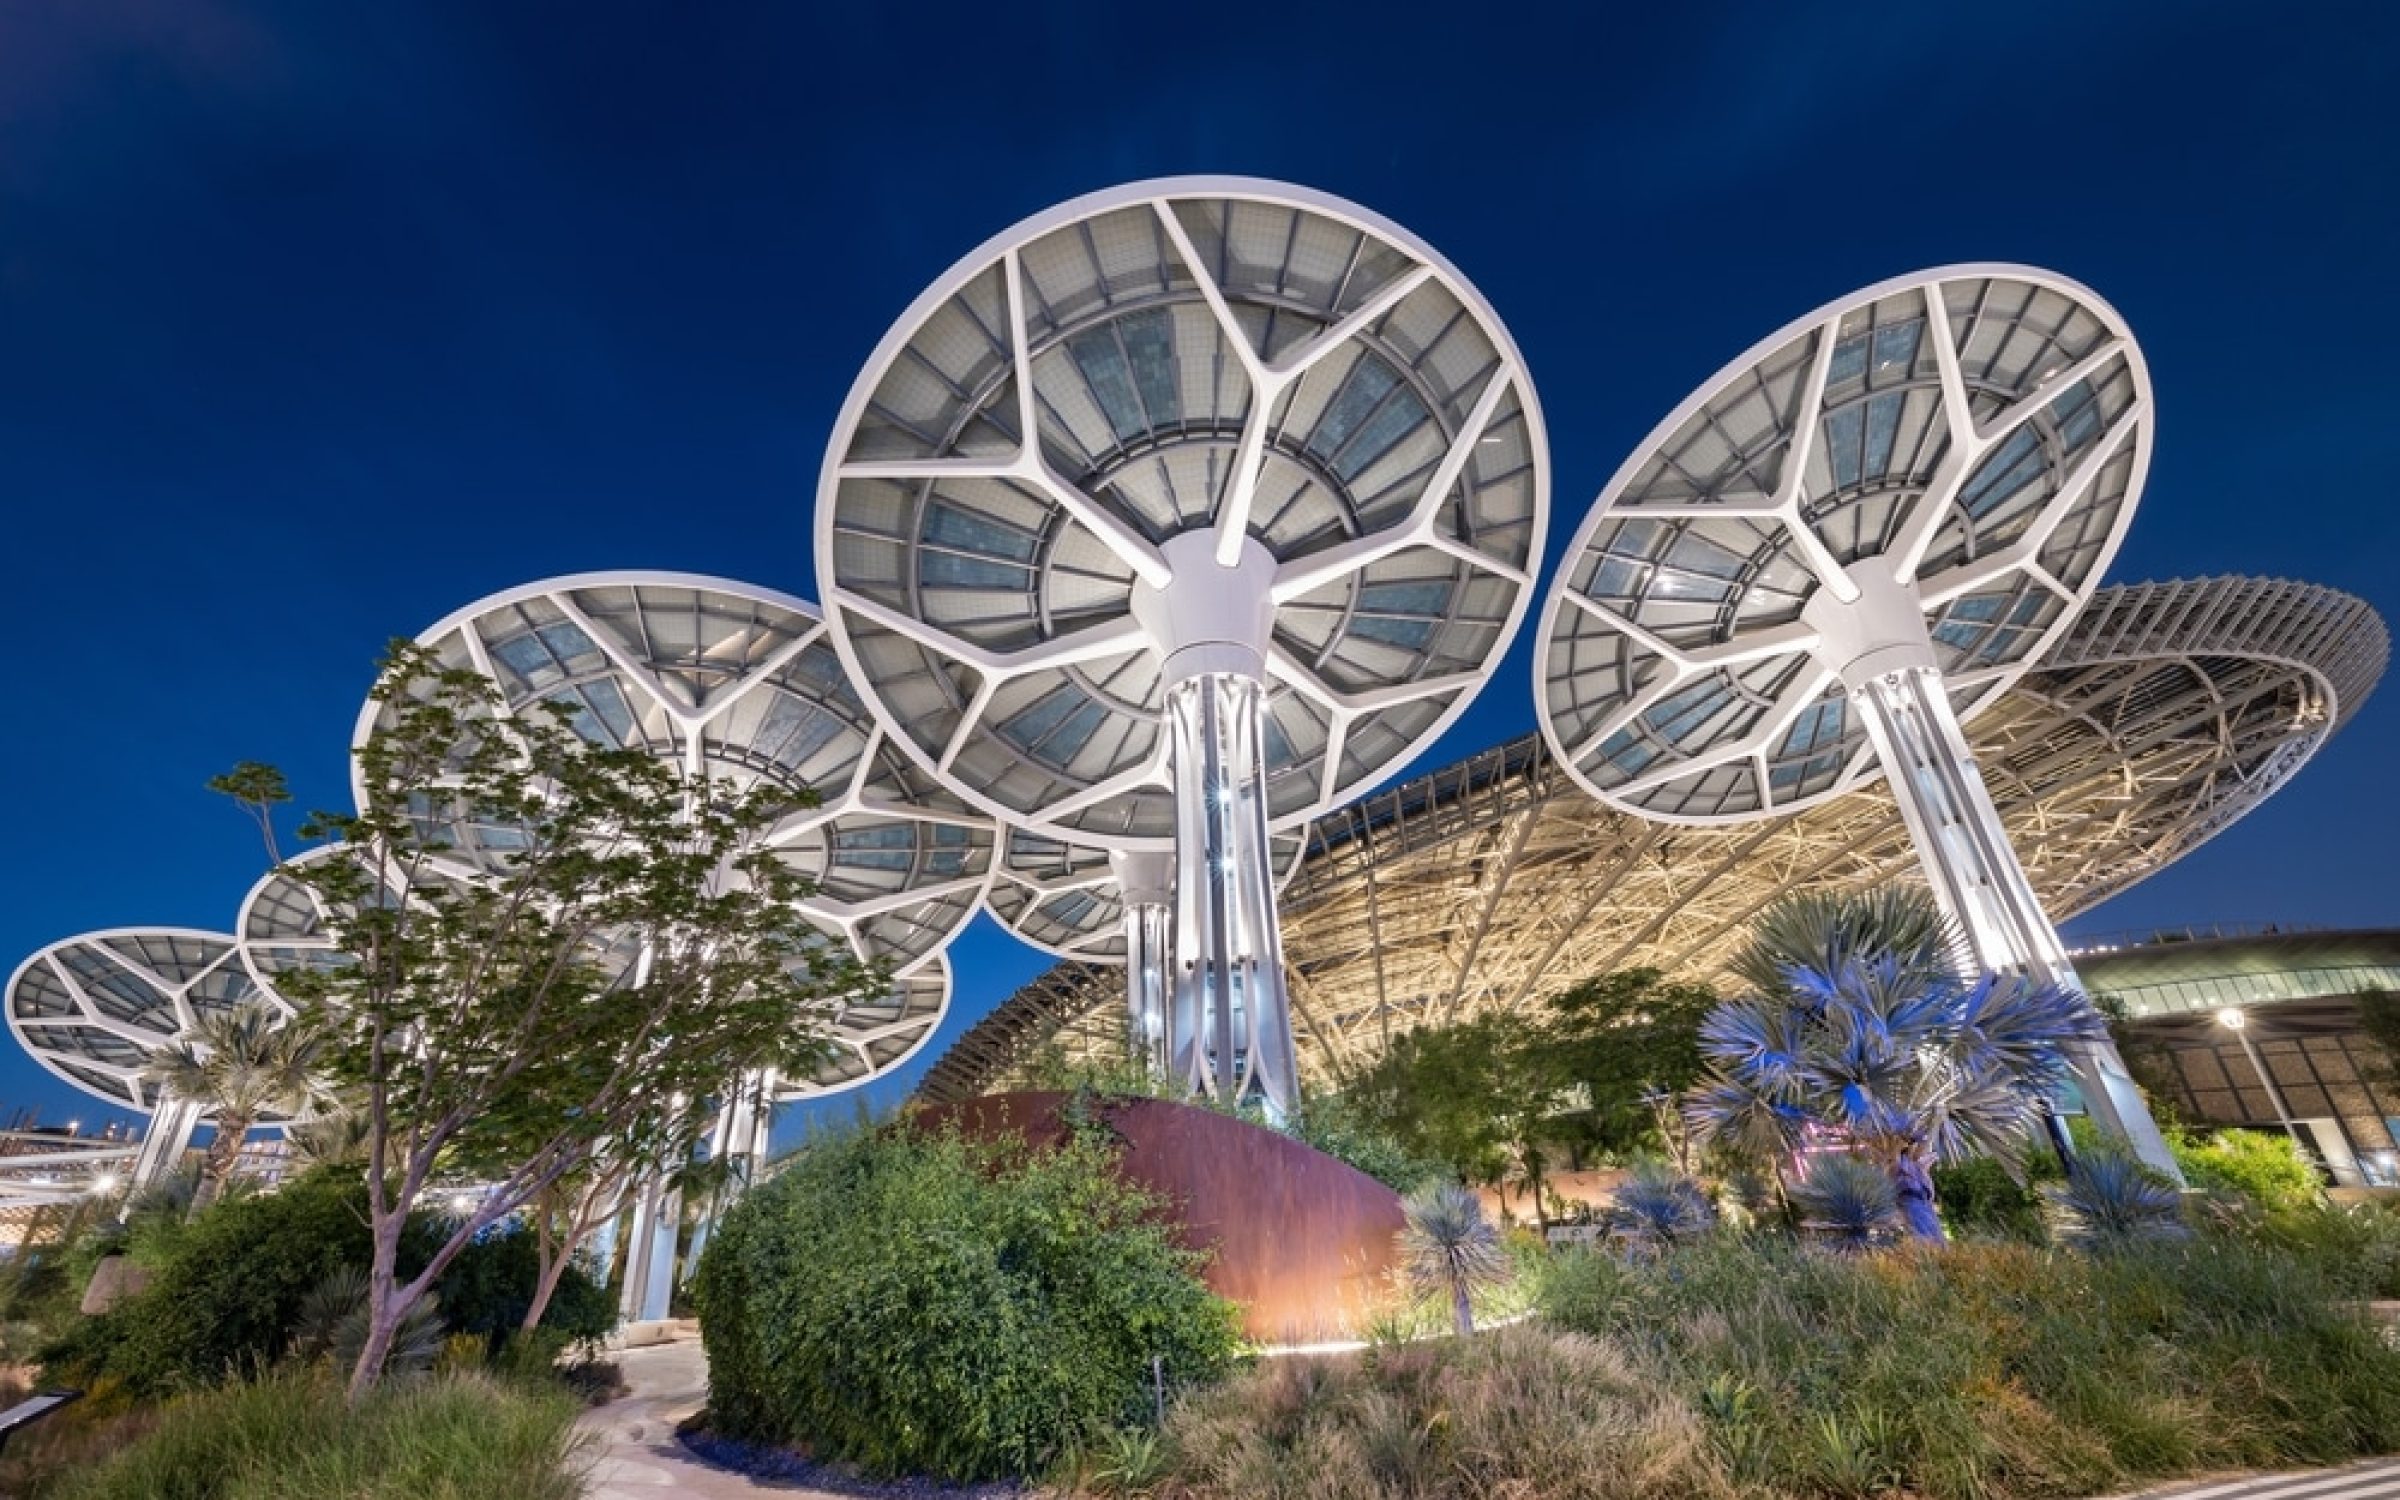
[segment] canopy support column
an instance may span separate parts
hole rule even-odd
[[[1177,818],[1174,944],[1173,1077],[1186,1088],[1234,1103],[1256,1090],[1273,1116],[1289,1117],[1297,1107],[1296,1067],[1276,910],[1275,882],[1268,836],[1264,754],[1264,686],[1256,678],[1235,672],[1202,671],[1169,685],[1166,702]]]
[[[2084,991],[2055,927],[2041,907],[1973,757],[1941,677],[1931,666],[1914,665],[1860,676],[1849,683],[1849,695],[1881,762],[1936,897],[1965,934],[1978,964],[1988,972],[2021,974]],[[2180,1184],[2181,1174],[2112,1040],[2105,1038],[2073,1049],[2075,1075],[2091,1116],[2104,1132],[2125,1142],[2143,1163]]]

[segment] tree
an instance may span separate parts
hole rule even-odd
[[[827,1006],[876,991],[882,977],[814,930],[794,905],[810,888],[767,839],[808,798],[785,788],[691,777],[649,751],[596,745],[574,731],[574,708],[548,702],[512,713],[489,681],[404,641],[391,648],[373,691],[378,725],[357,752],[360,811],[315,814],[303,836],[331,838],[343,853],[283,867],[317,893],[341,962],[285,976],[284,988],[325,1026],[327,1065],[367,1118],[370,1330],[349,1379],[354,1403],[374,1384],[400,1321],[461,1251],[492,1223],[523,1208],[641,1121],[718,1093],[750,1067],[814,1065]],[[399,1276],[400,1237],[437,1170],[473,1170],[489,1187],[412,1277]]]
[[[249,1131],[267,1114],[297,1114],[323,1093],[318,1069],[323,1043],[317,1028],[305,1020],[289,1020],[269,1002],[253,999],[227,1010],[204,1013],[191,1033],[150,1052],[145,1071],[168,1093],[198,1103],[213,1119],[214,1132],[188,1212],[194,1218],[219,1199],[235,1169]]]
[[[1545,1124],[1554,1114],[1564,1080],[1554,1062],[1545,1028],[1517,1014],[1496,1012],[1447,1027],[1422,1027],[1399,1036],[1373,1066],[1357,1076],[1342,1096],[1346,1104],[1413,1154],[1441,1163],[1463,1183],[1524,1182],[1533,1194],[1537,1221],[1547,1225],[1542,1201],[1547,1163]]]
[[[1718,997],[1707,985],[1667,980],[1657,968],[1639,968],[1589,978],[1548,1000],[1550,1023],[1546,1042],[1555,1072],[1588,1092],[1589,1106],[1579,1121],[1589,1146],[1622,1157],[1672,1145],[1660,1138],[1653,1098],[1686,1090],[1705,1069],[1697,1035],[1701,1020],[1716,1005]]]
[[[1702,1139],[1786,1156],[1803,1142],[1843,1146],[1885,1171],[1910,1232],[1927,1239],[1943,1239],[1930,1176],[1931,1166],[1988,1154],[2019,1175],[2029,1132],[2068,1071],[2067,1048],[2105,1034],[2105,1022],[2083,996],[2070,988],[2014,977],[1957,978],[1951,969],[1952,930],[1930,897],[1912,889],[1795,898],[1768,910],[1734,967],[1754,993],[1712,1010],[1699,1034],[1711,1074],[1687,1098],[1687,1114]]]

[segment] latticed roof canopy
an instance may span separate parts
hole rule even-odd
[[[995,835],[989,820],[943,789],[891,745],[847,679],[814,605],[751,585],[675,574],[615,573],[562,578],[515,589],[468,607],[423,636],[447,665],[471,668],[492,679],[515,714],[547,702],[567,708],[573,728],[600,745],[647,750],[691,773],[814,793],[819,805],[796,812],[770,835],[787,860],[817,887],[803,907],[862,956],[912,969],[953,938],[975,910],[990,870]],[[449,826],[440,832],[470,871],[505,858],[522,836],[508,828]],[[359,721],[362,740],[378,720],[372,703]]]

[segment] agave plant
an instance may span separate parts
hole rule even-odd
[[[1687,1115],[1699,1139],[1769,1160],[1784,1160],[1803,1143],[1835,1141],[1883,1170],[1911,1233],[1941,1239],[1930,1174],[1932,1166],[1988,1154],[2018,1173],[2031,1129],[2069,1067],[2068,1048],[2104,1035],[2105,1022],[2084,996],[2071,988],[2013,976],[1957,977],[1958,939],[1929,895],[1897,888],[1865,894],[1801,896],[1768,910],[1734,967],[1753,991],[1710,1012],[1700,1032],[1711,1075],[1686,1098]]]
[[[368,1337],[370,1280],[365,1267],[345,1266],[335,1270],[303,1296],[289,1342],[293,1353],[305,1360],[329,1362],[337,1370],[356,1364]],[[429,1295],[419,1300],[404,1317],[384,1362],[389,1373],[414,1373],[429,1369],[442,1350],[447,1334],[435,1297]]]
[[[1404,1201],[1405,1224],[1398,1237],[1402,1274],[1422,1294],[1446,1293],[1451,1301],[1455,1329],[1461,1336],[1473,1333],[1472,1292],[1506,1281],[1510,1268],[1496,1229],[1484,1214],[1479,1197],[1456,1183],[1439,1183]]]
[[[1606,1219],[1609,1234],[1617,1243],[1638,1254],[1651,1255],[1700,1239],[1715,1227],[1716,1210],[1700,1183],[1663,1162],[1651,1158],[1636,1165],[1627,1181],[1618,1187]]]
[[[1905,1225],[1891,1177],[1880,1167],[1844,1152],[1813,1154],[1790,1195],[1801,1229],[1828,1247],[1851,1254],[1877,1248],[1897,1240]]]
[[[2092,1250],[2130,1243],[2185,1238],[2191,1231],[2183,1216],[2182,1196],[2178,1189],[2126,1153],[2096,1150],[2081,1157],[2071,1180],[2045,1188],[2054,1235],[2063,1242]]]

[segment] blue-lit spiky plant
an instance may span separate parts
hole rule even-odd
[[[1653,1158],[1637,1164],[1626,1181],[1617,1188],[1605,1222],[1612,1240],[1638,1255],[1655,1255],[1673,1247],[1700,1239],[1716,1225],[1715,1207],[1698,1181]]]
[[[2087,1249],[2100,1249],[2132,1243],[2183,1238],[2189,1234],[2179,1190],[2128,1154],[2116,1150],[2083,1153],[2069,1182],[2045,1188],[2053,1233],[2060,1241]]]
[[[1930,1167],[1986,1154],[2018,1173],[2028,1135],[2048,1097],[2068,1072],[2067,1048],[2104,1035],[2105,1023],[2086,998],[2071,988],[2015,977],[1958,978],[1951,960],[1958,941],[1930,895],[1903,887],[1859,894],[1802,896],[1781,903],[1764,914],[1734,968],[1752,992],[1711,1012],[1700,1029],[1710,1074],[1686,1099],[1687,1115],[1697,1138],[1779,1162],[1804,1143],[1838,1144],[1883,1170],[1911,1233],[1941,1239]]]
[[[1818,1242],[1850,1254],[1890,1244],[1906,1228],[1890,1175],[1877,1165],[1845,1153],[1831,1152],[1812,1155],[1790,1196],[1801,1228]]]
[[[1450,1300],[1456,1332],[1463,1336],[1473,1333],[1472,1292],[1505,1282],[1511,1269],[1497,1231],[1485,1215],[1479,1198],[1470,1190],[1451,1182],[1428,1186],[1403,1202],[1405,1221],[1398,1240],[1402,1273],[1421,1295],[1446,1294]]]

